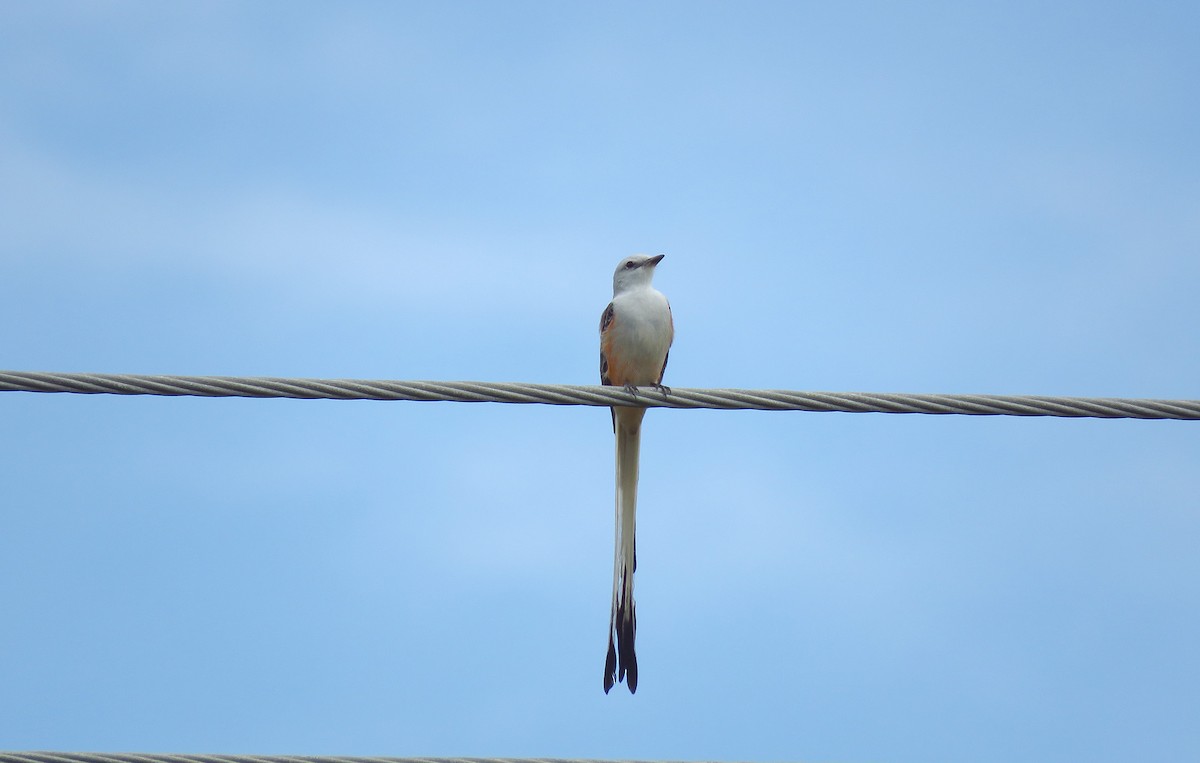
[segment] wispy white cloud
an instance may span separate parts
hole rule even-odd
[[[0,202],[7,211],[0,223],[1,255],[9,263],[42,261],[48,258],[107,268],[137,269],[151,265],[201,273],[233,282],[271,284],[274,290],[303,295],[319,303],[402,304],[410,310],[477,316],[500,312],[513,317],[530,309],[561,312],[571,290],[557,287],[562,283],[608,273],[608,262],[599,263],[560,251],[562,232],[522,233],[484,223],[464,231],[463,220],[423,220],[401,211],[355,205],[341,197],[321,197],[308,188],[267,186],[252,181],[230,192],[183,190],[168,181],[163,187],[81,166],[27,146],[9,134],[0,139],[7,174],[0,188]]]

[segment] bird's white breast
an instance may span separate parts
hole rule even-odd
[[[652,288],[647,287],[629,291],[614,297],[613,344],[619,352],[631,378],[629,382],[639,386],[657,383],[671,343],[672,331],[670,312],[667,300],[663,294]]]

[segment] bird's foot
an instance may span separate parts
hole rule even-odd
[[[624,384],[623,388],[625,392],[636,397],[638,393],[637,386],[632,384]]]
[[[671,388],[667,386],[660,384],[654,384],[650,385],[653,389],[665,396],[671,394]]]

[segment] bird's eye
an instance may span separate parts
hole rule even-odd
[[[625,269],[633,269],[636,265],[635,261],[630,260],[625,263]]]

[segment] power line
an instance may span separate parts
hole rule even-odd
[[[65,752],[36,751],[24,752],[0,752],[0,763],[605,763],[601,761],[576,759],[548,758],[519,759],[515,758],[413,758],[338,756],[278,756],[211,754],[160,754]]]
[[[0,391],[218,397],[479,402],[601,406],[623,405],[675,408],[785,410],[818,412],[899,413],[1200,420],[1200,400],[1177,400],[995,395],[808,392],[770,390],[671,388],[663,391],[645,387],[631,393],[619,387],[522,383],[407,381],[257,377],[184,376],[0,371]]]

